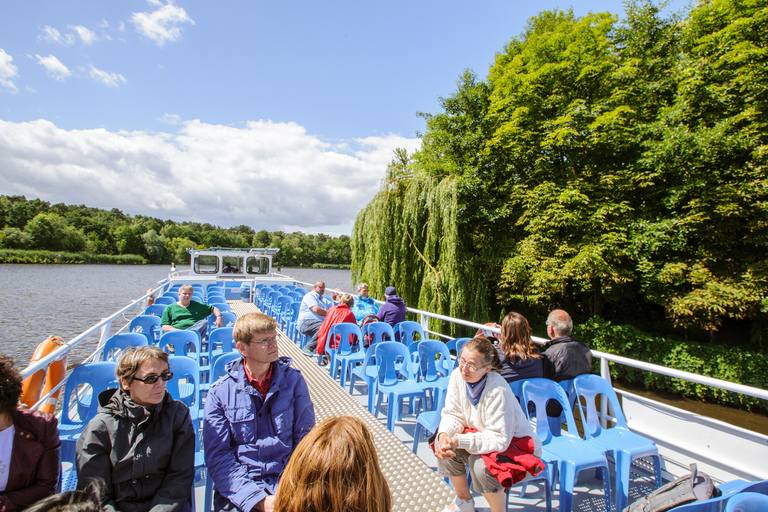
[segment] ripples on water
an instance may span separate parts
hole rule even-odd
[[[144,294],[168,275],[168,265],[21,265],[1,264],[0,269],[0,288],[4,294],[2,313],[0,317],[0,352],[11,355],[21,368],[26,367],[37,345],[50,335],[56,335],[68,341]],[[345,291],[352,291],[350,270],[310,269],[284,268],[283,273],[302,281],[324,280],[329,289],[339,288]],[[83,343],[69,357],[69,365],[82,359],[92,351],[98,338],[98,332],[92,338],[94,343]],[[116,321],[113,326],[113,333],[134,315],[130,315],[124,322]]]

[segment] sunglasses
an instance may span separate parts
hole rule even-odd
[[[160,379],[166,382],[173,378],[174,373],[170,372],[166,372],[160,375],[150,375],[144,378],[140,378],[136,377],[133,379],[144,383],[145,384],[152,385],[156,383]]]

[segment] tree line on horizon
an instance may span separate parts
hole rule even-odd
[[[0,249],[56,251],[105,255],[134,255],[142,257],[149,263],[189,264],[188,248],[229,247],[237,248],[268,247],[281,249],[273,260],[274,266],[307,267],[314,264],[335,265],[349,265],[351,258],[350,238],[345,235],[335,237],[323,234],[315,234],[257,231],[246,225],[229,228],[223,228],[206,223],[178,222],[139,215],[129,215],[116,208],[106,210],[80,205],[53,204],[37,198],[28,200],[25,196],[11,196],[1,195],[0,203]]]
[[[768,329],[768,83],[768,4],[763,0],[710,0],[697,2],[689,11],[666,13],[663,5],[647,1],[627,1],[623,18],[605,12],[576,17],[571,10],[545,11],[530,19],[524,31],[498,52],[486,78],[479,78],[468,69],[458,80],[455,92],[441,100],[442,112],[424,115],[427,127],[421,149],[412,154],[397,149],[377,196],[357,215],[352,237],[352,280],[368,282],[374,295],[393,283],[409,306],[482,322],[495,320],[511,309],[539,314],[560,306],[582,322],[591,317],[712,341],[726,330],[743,343],[762,348]]]

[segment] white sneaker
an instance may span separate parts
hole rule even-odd
[[[460,499],[456,497],[451,505],[443,509],[442,512],[476,512],[474,504],[474,498],[467,501]]]

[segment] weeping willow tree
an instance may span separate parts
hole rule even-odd
[[[386,286],[394,285],[409,307],[465,319],[486,322],[486,294],[485,285],[474,264],[470,251],[464,250],[465,244],[461,238],[457,214],[458,208],[456,179],[449,176],[439,176],[413,169],[405,152],[398,150],[380,190],[370,203],[358,214],[353,230],[352,243],[352,264],[353,280],[368,282],[373,296],[382,296]],[[446,330],[445,334],[458,335],[459,326],[440,323],[429,325],[432,330]]]

